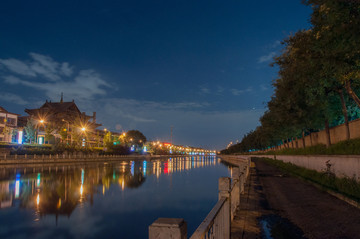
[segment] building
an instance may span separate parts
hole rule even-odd
[[[0,141],[7,142],[15,142],[16,140],[16,136],[18,133],[16,129],[17,129],[18,119],[19,114],[11,113],[6,110],[2,107],[0,105]]]
[[[74,100],[70,102],[64,102],[62,96],[61,101],[57,102],[46,101],[40,108],[34,109],[25,109],[25,112],[28,113],[29,117],[34,123],[37,133],[36,139],[37,143],[42,144],[46,142],[49,143],[54,143],[60,141],[69,143],[79,143],[80,139],[82,145],[94,144],[93,139],[93,135],[97,127],[101,126],[101,124],[96,123],[96,112],[93,112],[93,116],[86,115],[85,112],[81,112],[75,103]]]

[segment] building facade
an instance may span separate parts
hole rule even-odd
[[[59,102],[46,101],[40,108],[32,109],[25,109],[25,112],[28,113],[29,117],[34,123],[36,130],[36,142],[40,144],[46,143],[65,142],[69,144],[78,143],[80,139],[82,145],[92,144],[92,137],[97,127],[102,125],[96,123],[96,112],[93,112],[93,116],[86,115],[85,112],[81,112],[75,103],[74,100],[70,102],[64,102],[62,98]]]
[[[17,114],[9,112],[2,107],[0,105],[0,142],[11,142],[16,141],[16,135],[18,134],[17,130],[18,118],[19,114]]]

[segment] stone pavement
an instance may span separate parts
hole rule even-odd
[[[241,195],[240,200],[240,206],[236,212],[233,220],[231,226],[231,239],[244,238],[260,238],[261,231],[258,222],[257,218],[261,217],[266,212],[264,209],[264,202],[266,203],[262,190],[262,187],[257,176],[255,167],[254,163],[252,163],[248,180],[245,186],[244,194]]]

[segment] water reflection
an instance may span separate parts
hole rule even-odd
[[[121,191],[137,188],[143,185],[147,177],[153,176],[159,178],[161,174],[169,175],[174,173],[218,164],[221,161],[215,157],[207,156],[195,156],[191,157],[171,158],[164,160],[148,160],[126,161],[98,163],[79,166],[53,166],[14,168],[3,168],[0,172],[0,208],[3,209],[10,207],[31,210],[34,212],[33,221],[38,222],[47,214],[56,215],[56,224],[59,216],[65,216],[70,217],[77,207],[81,208],[86,204],[93,205],[94,201],[94,195],[98,194],[105,196],[112,185],[117,185]]]

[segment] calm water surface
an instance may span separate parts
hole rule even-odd
[[[20,168],[13,168],[9,167],[0,169],[0,238],[144,238],[148,238],[148,226],[159,217],[171,217],[184,218],[188,224],[188,235],[191,235],[215,204],[218,196],[218,177],[230,176],[230,169],[224,165],[215,157],[203,157],[196,157],[171,158],[160,160],[146,160],[106,162],[79,165],[55,166],[28,166]]]

